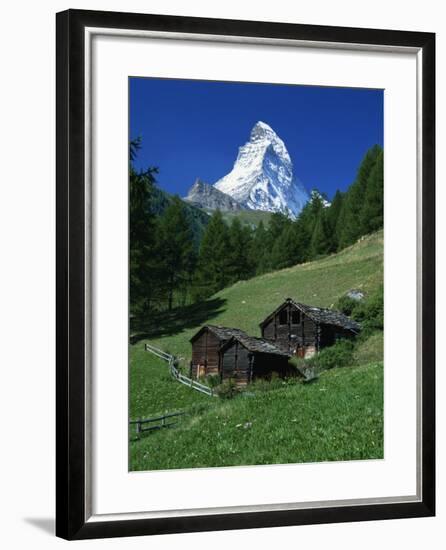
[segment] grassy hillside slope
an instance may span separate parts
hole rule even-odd
[[[268,391],[255,391],[228,401],[210,398],[194,409],[175,429],[158,431],[140,440],[131,443],[131,470],[143,470],[301,462],[315,462],[339,460],[376,459],[383,458],[383,372],[382,363],[373,363],[365,366],[334,369],[323,373],[318,382],[308,385],[298,383]]]
[[[191,353],[189,339],[202,325],[207,323],[239,328],[254,336],[260,336],[259,323],[285,299],[290,297],[306,304],[323,307],[330,307],[344,294],[350,289],[355,288],[370,292],[374,290],[382,283],[383,271],[383,233],[381,231],[364,238],[359,242],[337,254],[332,255],[319,260],[266,274],[246,281],[241,281],[230,287],[224,289],[202,304],[197,304],[170,312],[166,312],[153,319],[153,324],[147,331],[148,341],[161,348],[188,360]]]
[[[267,392],[260,384],[250,386],[247,395],[226,401],[208,397],[176,382],[169,375],[166,363],[144,351],[144,342],[147,341],[182,358],[183,364],[187,365],[191,351],[189,339],[203,324],[210,323],[238,327],[254,335],[260,335],[258,323],[288,296],[315,306],[330,306],[349,289],[356,288],[372,293],[383,281],[383,234],[379,232],[364,238],[343,252],[313,262],[268,274],[226,288],[205,302],[157,316],[146,329],[146,338],[130,346],[130,419],[143,418],[180,410],[188,412],[177,428],[151,433],[140,440],[130,442],[130,470],[138,470],[337,460],[383,457],[383,436],[382,398],[383,394],[382,333],[376,333],[355,348],[355,367],[326,371],[316,383],[304,385],[293,381],[286,383],[279,382]]]

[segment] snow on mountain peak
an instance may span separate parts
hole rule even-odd
[[[267,124],[262,121],[258,121],[253,127],[251,131],[250,138],[252,140],[258,139],[264,136],[264,135],[277,136],[272,128]]]
[[[284,213],[295,218],[309,199],[308,193],[301,182],[294,176],[292,162],[284,142],[266,122],[258,121],[252,128],[249,141],[239,148],[238,156],[230,173],[225,176],[214,184],[216,188],[232,197],[249,209]]]

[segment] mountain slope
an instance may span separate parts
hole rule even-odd
[[[380,231],[366,237],[340,252],[319,260],[273,272],[245,281],[241,281],[222,290],[204,302],[176,310],[170,313],[164,312],[157,318],[153,317],[153,330],[148,329],[151,343],[176,355],[183,357],[187,363],[191,350],[189,339],[203,325],[207,323],[239,328],[254,336],[260,336],[259,323],[288,296],[306,304],[323,307],[330,307],[344,294],[353,288],[372,293],[383,282],[383,232]]]
[[[242,205],[233,198],[219,190],[215,187],[204,182],[197,178],[192,187],[189,189],[188,194],[183,200],[191,204],[196,207],[212,210],[218,209],[223,212],[241,211],[246,209]]]
[[[210,217],[207,213],[187,202],[183,201],[185,209],[185,213],[192,230],[195,247],[198,249],[200,243],[205,229],[209,221]],[[153,194],[151,200],[151,209],[154,214],[161,215],[172,201],[172,195],[161,189],[155,186],[153,189]]]
[[[195,407],[189,408],[189,414],[175,429],[159,431],[130,444],[130,470],[150,470],[264,464],[276,464],[373,459],[383,459],[383,367],[381,362],[375,362],[357,367],[337,368],[323,373],[318,381],[312,384],[290,384],[267,391],[251,391],[248,398],[236,398],[231,401],[209,398],[205,400],[198,397]],[[171,385],[180,385],[172,380]]]
[[[232,224],[233,220],[237,218],[242,224],[248,226],[252,228],[256,228],[262,222],[266,228],[269,223],[272,213],[270,212],[258,210],[243,210],[239,211],[223,211],[222,214],[223,219],[228,225]]]
[[[144,341],[130,346],[130,391],[129,414],[131,419],[151,417],[181,410],[189,412],[174,429],[157,431],[130,443],[130,470],[149,470],[257,464],[312,462],[335,460],[381,459],[383,455],[383,334],[378,332],[356,346],[354,366],[324,372],[318,381],[308,384],[278,381],[272,389],[267,388],[268,384],[252,384],[245,396],[229,400],[210,398],[175,381],[168,373],[167,364],[144,350]],[[259,335],[258,323],[287,296],[318,306],[329,306],[352,288],[372,293],[383,281],[383,232],[379,231],[362,239],[343,251],[320,260],[271,273],[238,283],[221,291],[203,303],[173,311],[152,319],[151,343],[177,356],[181,365],[187,369],[191,351],[189,339],[202,325],[208,323],[238,327],[253,335]]]
[[[255,124],[251,132],[249,141],[239,149],[238,155],[231,172],[219,180],[214,184],[217,189],[230,196],[249,209],[284,213],[295,218],[309,199],[308,193],[301,182],[294,176],[293,165],[285,144],[268,124],[260,121]]]

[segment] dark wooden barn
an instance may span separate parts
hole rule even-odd
[[[229,341],[224,344],[220,350],[220,367],[222,380],[227,379],[234,379],[238,386],[242,386],[247,384],[257,378],[268,378],[274,373],[281,377],[291,374],[291,370],[288,361],[290,355],[271,343],[263,339],[242,335],[232,337]]]
[[[289,353],[262,339],[249,336],[239,329],[208,325],[203,327],[191,338],[192,350],[192,358],[190,368],[190,378],[198,378],[208,375],[218,375],[222,381],[230,378],[234,379],[238,385],[244,385],[258,377],[268,377],[275,371],[279,376],[283,376],[290,372],[288,363]]]
[[[305,305],[288,298],[260,324],[261,332],[264,339],[271,341],[277,346],[293,355],[304,357],[310,357],[323,348],[332,345],[340,338],[352,338],[360,332],[360,325],[339,311]]]
[[[220,359],[219,352],[222,345],[229,341],[232,337],[240,335],[247,335],[242,331],[237,329],[211,325],[205,325],[190,339],[192,346],[192,354],[191,367],[190,374],[192,379],[211,374],[220,374]]]

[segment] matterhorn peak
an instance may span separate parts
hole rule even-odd
[[[274,131],[270,126],[262,121],[258,121],[253,127],[251,131],[250,138],[252,140],[253,140],[265,137],[269,135],[269,136],[273,137],[277,137],[276,133]]]
[[[267,131],[274,132],[270,126],[266,123],[262,121],[259,120],[254,126],[253,129],[262,129]]]
[[[216,188],[230,196],[249,209],[276,212],[281,212],[294,218],[298,215],[310,197],[302,184],[293,174],[293,165],[285,144],[269,124],[259,120],[251,129],[249,141],[239,148],[238,155],[231,172],[214,184]]]

